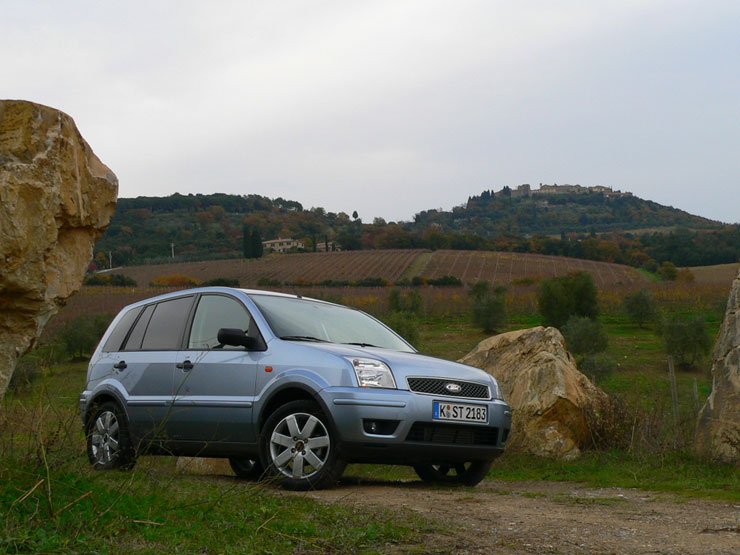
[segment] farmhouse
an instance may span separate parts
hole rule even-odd
[[[290,238],[278,238],[262,242],[264,250],[268,252],[286,253],[292,250],[304,249],[304,242]]]

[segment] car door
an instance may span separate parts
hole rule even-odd
[[[133,434],[143,442],[145,448],[148,441],[168,439],[169,433],[169,419],[173,398],[173,371],[177,362],[178,351],[182,348],[184,331],[195,297],[191,295],[162,301],[149,305],[144,309],[130,333],[116,363],[119,367],[119,380],[127,392],[127,411]]]
[[[170,419],[173,438],[178,441],[196,442],[206,445],[217,443],[223,448],[228,448],[227,444],[254,443],[256,436],[252,423],[252,409],[257,368],[263,355],[261,351],[246,351],[244,347],[222,346],[217,340],[218,330],[222,328],[236,328],[244,330],[249,334],[259,334],[251,317],[243,303],[236,298],[223,294],[205,294],[200,297],[193,317],[186,348],[179,353],[173,381],[175,390],[174,405]]]

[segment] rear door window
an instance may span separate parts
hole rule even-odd
[[[103,352],[113,352],[120,351],[124,340],[134,322],[141,311],[141,306],[130,310],[123,315],[109,336],[103,348]]]
[[[169,300],[157,303],[146,330],[141,346],[141,350],[180,350],[185,325],[188,319],[193,300],[192,296]]]

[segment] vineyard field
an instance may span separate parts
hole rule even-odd
[[[526,280],[535,282],[547,278],[559,276],[578,271],[585,271],[592,274],[597,287],[607,287],[618,284],[631,285],[644,281],[643,276],[633,268],[627,266],[602,262],[545,255],[506,252],[441,250],[435,252],[421,275],[427,278],[437,278],[447,275],[458,277],[465,283],[474,283],[480,281],[488,281],[496,285],[508,285]]]
[[[506,252],[441,250],[432,252],[423,250],[368,250],[342,252],[272,255],[256,260],[237,259],[129,267],[113,270],[133,278],[143,287],[159,276],[179,274],[201,281],[217,278],[238,279],[242,287],[255,287],[262,278],[282,283],[303,284],[318,284],[328,280],[353,282],[366,278],[381,278],[392,284],[402,278],[420,277],[430,279],[453,275],[468,285],[484,279],[498,285],[516,284],[523,281],[536,282],[542,279],[566,274],[576,271],[585,271],[592,274],[597,286],[604,288],[619,284],[634,285],[645,282],[645,278],[633,268],[617,264],[545,255]],[[420,256],[424,263],[411,266]]]

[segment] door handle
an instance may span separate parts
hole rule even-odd
[[[194,367],[193,363],[189,360],[186,360],[181,363],[176,364],[176,367],[185,371],[189,371]]]
[[[119,370],[123,370],[127,368],[127,365],[125,361],[122,360],[117,363],[113,365],[113,368]]]

